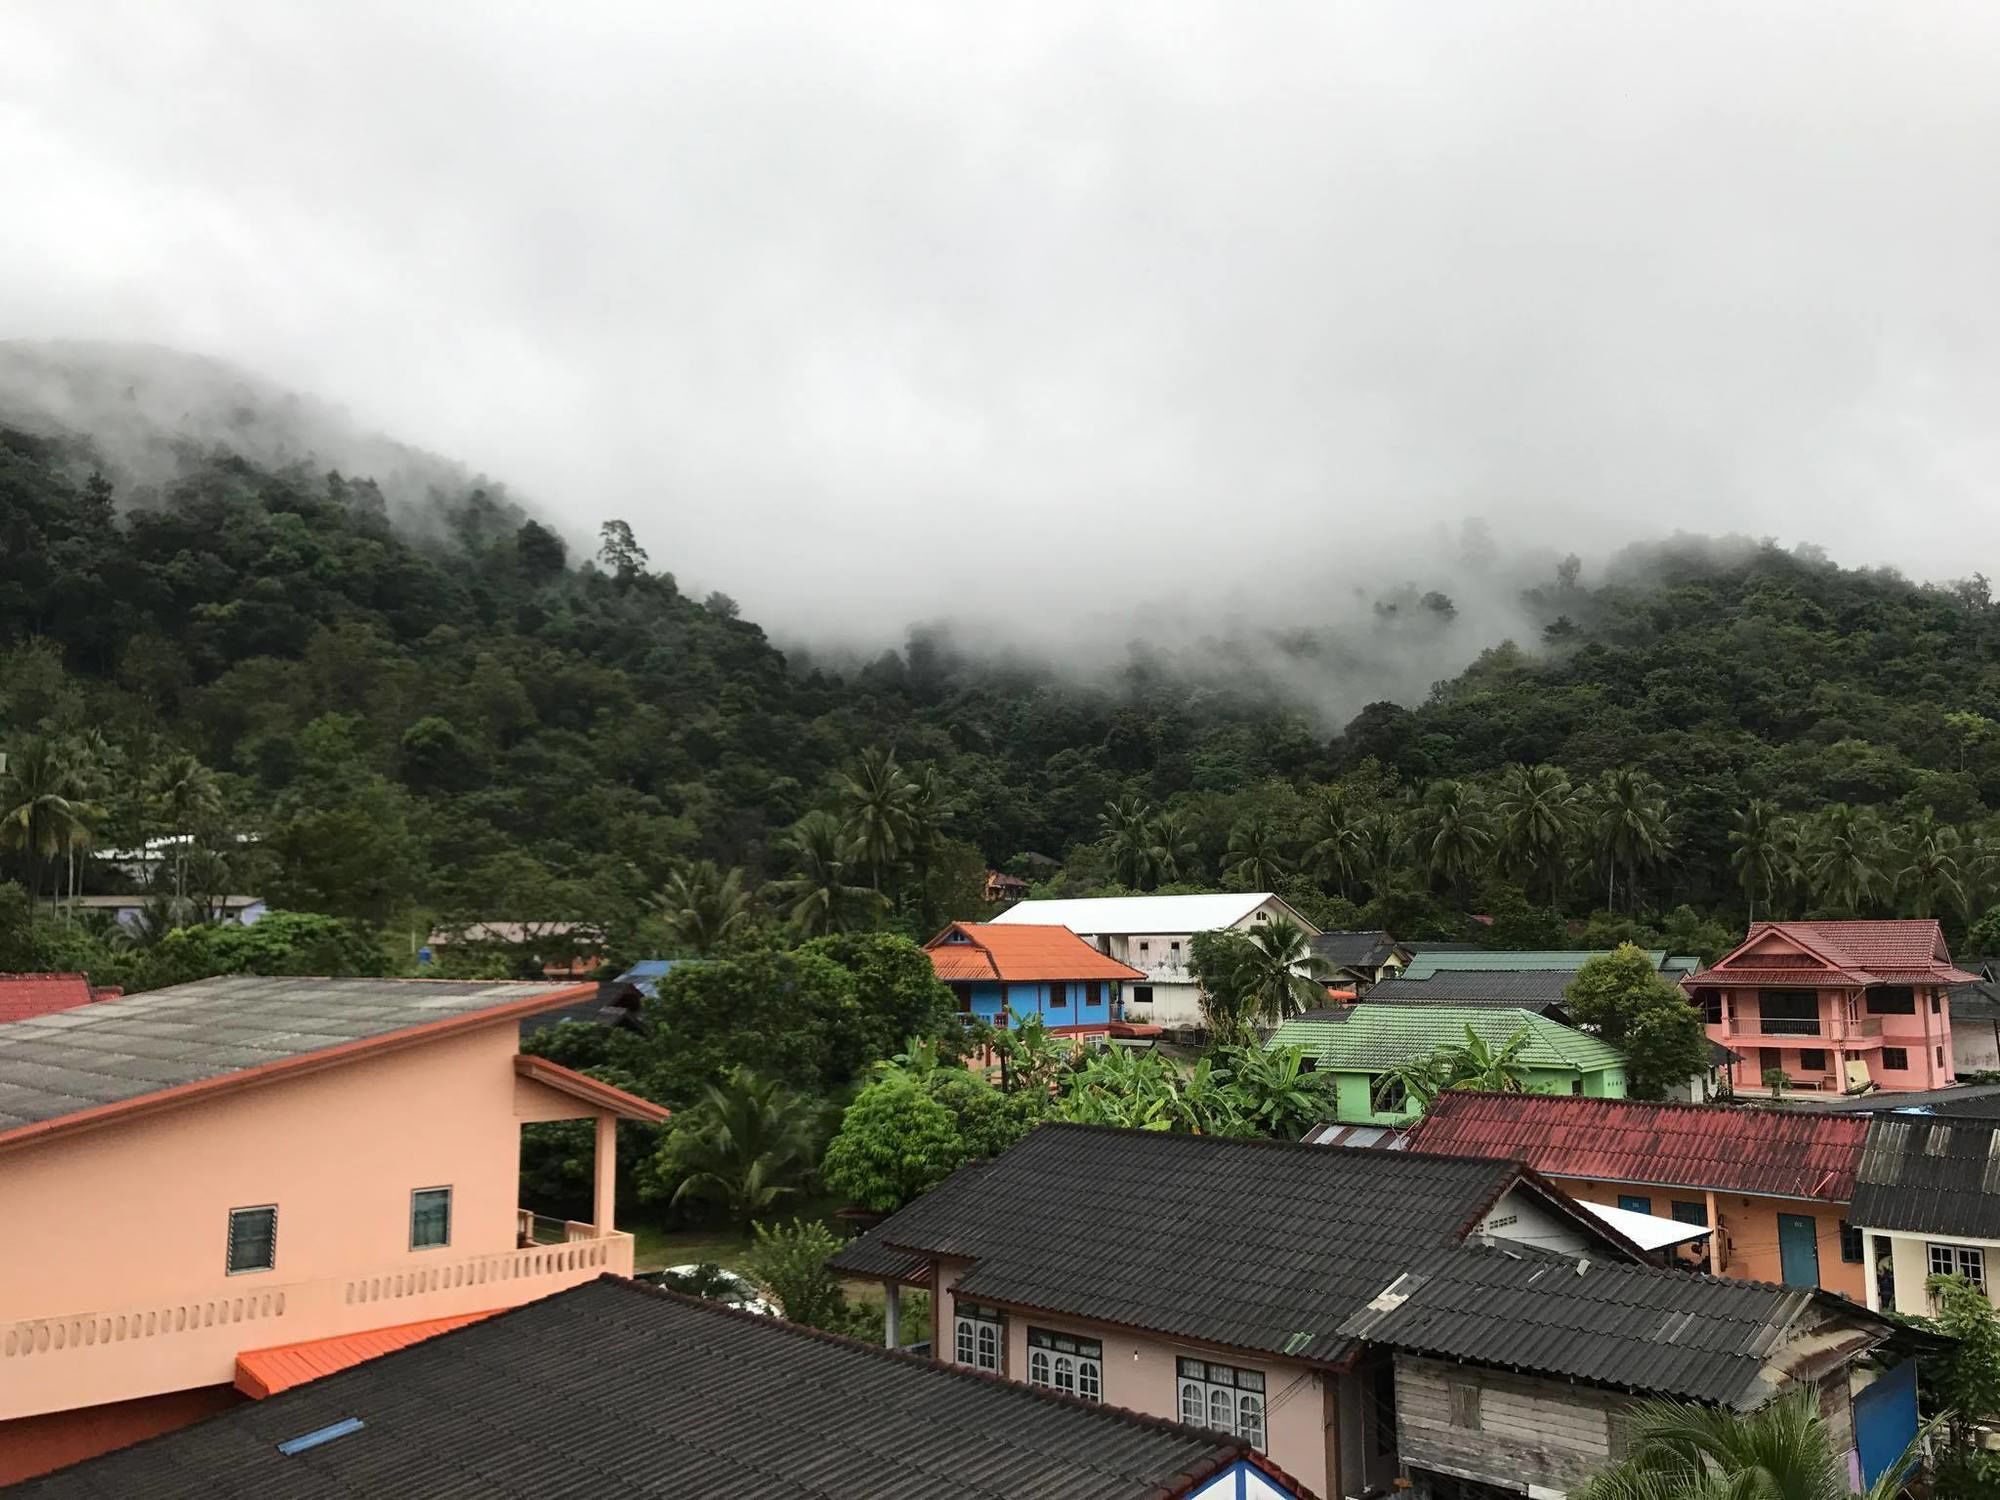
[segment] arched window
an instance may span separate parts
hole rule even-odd
[[[1029,1355],[1029,1380],[1032,1385],[1047,1386],[1051,1384],[1051,1374],[1050,1357],[1046,1350],[1032,1348]]]
[[[1030,1383],[1093,1402],[1102,1400],[1102,1346],[1099,1341],[1065,1333],[1031,1327],[1027,1331]]]
[[[1076,1391],[1076,1379],[1075,1360],[1070,1355],[1056,1355],[1054,1362],[1054,1388],[1061,1393],[1074,1395]]]

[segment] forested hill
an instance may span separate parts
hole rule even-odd
[[[572,559],[555,533],[479,489],[433,494],[430,535],[400,534],[366,476],[266,469],[214,452],[165,490],[115,494],[80,443],[0,429],[0,734],[14,754],[0,816],[54,792],[87,830],[51,853],[36,835],[0,849],[0,868],[37,890],[110,888],[114,878],[82,855],[195,823],[213,835],[203,878],[212,886],[257,884],[282,905],[401,927],[432,917],[591,917],[624,931],[678,871],[680,895],[737,867],[753,911],[781,922],[820,887],[829,911],[879,885],[912,931],[962,909],[988,863],[1069,889],[1216,882],[1290,888],[1327,920],[1390,920],[1407,930],[1455,931],[1467,911],[1507,914],[1521,933],[1606,906],[1648,921],[1683,903],[1737,923],[1747,899],[1802,910],[1936,909],[1959,925],[1985,905],[1989,809],[2000,806],[2000,623],[1981,583],[1935,589],[1765,548],[1666,547],[1628,560],[1611,583],[1562,568],[1522,601],[1542,638],[1495,645],[1420,705],[1375,704],[1336,733],[1296,706],[1184,683],[1145,659],[1088,682],[963,654],[937,635],[842,671],[783,654],[721,594],[697,601],[615,521],[597,558]],[[1339,642],[1308,631],[1218,647],[1242,661],[1337,652]],[[1428,631],[1463,629],[1443,596],[1381,605],[1385,630],[1404,608]]]

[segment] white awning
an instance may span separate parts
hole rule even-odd
[[[1685,1222],[1596,1203],[1578,1200],[1579,1206],[1603,1221],[1642,1249],[1653,1250],[1702,1238],[1710,1234],[1710,1226]]]

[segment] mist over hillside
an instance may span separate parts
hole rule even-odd
[[[174,484],[219,450],[271,470],[297,466],[372,481],[395,521],[416,536],[437,534],[437,497],[482,486],[498,501],[505,490],[453,461],[368,429],[332,403],[291,390],[217,358],[153,345],[93,342],[0,340],[0,425],[85,443],[113,485],[129,500]]]

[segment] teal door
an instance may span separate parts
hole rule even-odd
[[[1815,1287],[1819,1285],[1819,1274],[1816,1221],[1812,1217],[1781,1214],[1777,1216],[1782,1279],[1785,1285],[1796,1287]]]

